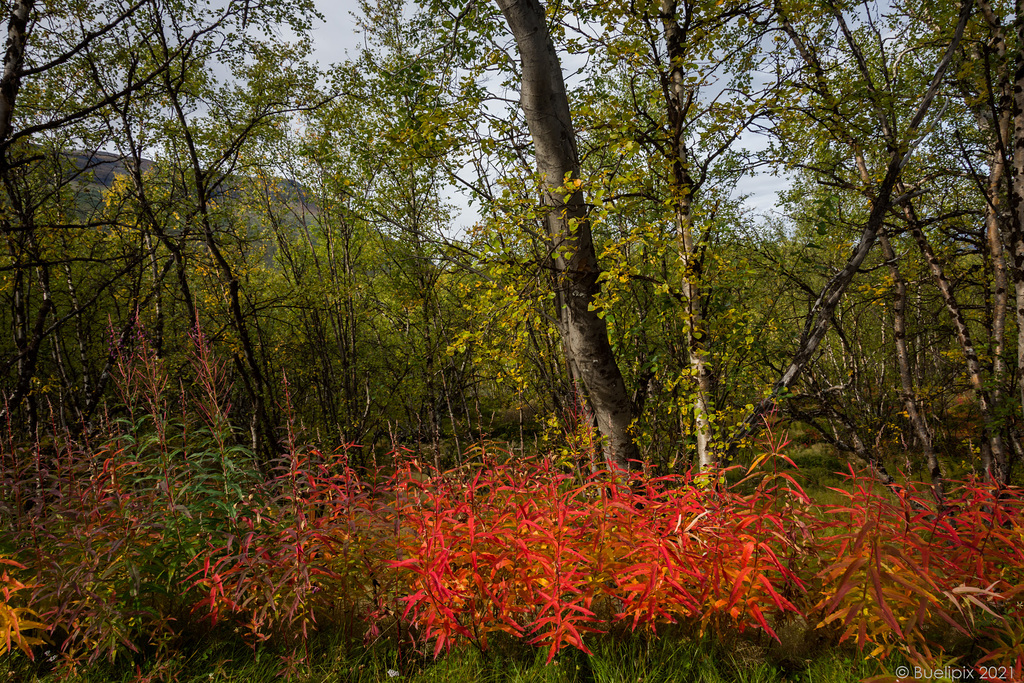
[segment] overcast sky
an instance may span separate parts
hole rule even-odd
[[[357,29],[352,13],[358,11],[358,2],[354,0],[318,0],[318,10],[325,16],[325,22],[315,26],[313,34],[317,59],[323,66],[344,61],[346,57],[346,51],[353,53],[360,43],[362,36],[356,33]]]

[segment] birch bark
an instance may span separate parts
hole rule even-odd
[[[544,9],[538,0],[496,0],[516,41],[522,65],[521,105],[533,140],[537,170],[540,177],[545,224],[562,306],[560,322],[569,364],[575,368],[589,396],[600,433],[604,438],[605,459],[623,469],[639,462],[639,452],[630,434],[633,417],[633,406],[609,342],[607,326],[593,306],[600,289],[599,278],[600,272],[582,191],[576,182],[580,174],[579,155],[560,63],[549,33]]]

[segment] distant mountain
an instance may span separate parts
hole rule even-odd
[[[78,151],[67,153],[68,158],[73,162],[78,170],[93,174],[94,183],[105,189],[111,188],[117,175],[129,175],[126,157],[111,153],[99,151]],[[298,204],[305,211],[316,213],[317,210],[305,188],[294,180],[278,178],[279,188],[290,203]],[[142,158],[141,165],[144,174],[155,166],[156,162]],[[233,194],[229,186],[222,191],[229,196]]]
[[[112,186],[117,175],[129,176],[129,171],[124,157],[111,153],[99,151],[79,151],[67,153],[67,157],[72,161],[79,170],[91,172],[95,182],[108,189]],[[144,173],[154,166],[154,162],[143,158],[141,165]]]

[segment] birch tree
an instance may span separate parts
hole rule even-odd
[[[630,431],[634,416],[631,400],[609,342],[606,323],[595,308],[594,301],[600,289],[600,271],[583,195],[581,190],[579,154],[560,62],[552,42],[544,9],[537,0],[496,0],[516,41],[522,66],[521,103],[532,137],[552,262],[558,281],[556,293],[560,317],[560,326],[569,362],[578,375],[590,398],[599,430],[605,439],[605,457],[619,467],[628,467],[640,459]]]

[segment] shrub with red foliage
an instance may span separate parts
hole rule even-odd
[[[635,630],[684,619],[712,633],[756,627],[775,637],[774,625],[798,614],[879,656],[898,651],[922,665],[940,661],[950,628],[987,647],[986,660],[1021,665],[1024,649],[1022,499],[1020,490],[995,490],[978,482],[958,482],[950,486],[949,508],[940,514],[928,506],[929,486],[909,484],[896,495],[865,473],[849,472],[844,504],[814,506],[790,475],[766,475],[751,495],[713,488],[688,476],[617,482],[612,473],[599,472],[582,484],[555,470],[547,459],[500,464],[486,462],[470,480],[455,482],[444,477],[399,483],[419,490],[403,511],[402,559],[391,563],[410,587],[404,612],[433,641],[435,654],[462,638],[486,648],[488,633],[502,631],[547,647],[549,661],[566,645],[588,651],[584,634],[606,630],[617,621]]]
[[[569,475],[556,472],[548,459],[537,459],[502,465],[487,461],[467,483],[436,477],[425,485],[409,480],[403,484],[421,489],[403,511],[402,559],[391,564],[411,587],[404,611],[434,640],[437,653],[461,636],[486,647],[489,632],[503,631],[548,647],[548,661],[567,644],[588,651],[583,635],[608,628],[597,615],[598,604],[613,608],[612,620],[625,622],[632,628],[655,628],[658,623],[690,618],[711,629],[759,627],[774,635],[769,617],[798,609],[784,594],[801,581],[786,565],[789,546],[778,492],[762,487],[751,497],[695,485],[690,477],[667,477],[618,483],[611,472],[597,472],[580,485]]]
[[[929,665],[941,647],[943,631],[953,630],[967,638],[991,641],[986,659],[1021,665],[1024,654],[1024,611],[1019,597],[1024,587],[1024,502],[1020,489],[998,488],[978,481],[950,482],[946,509],[936,513],[929,486],[915,483],[893,492],[882,488],[851,469],[845,489],[833,489],[848,499],[845,503],[823,507],[813,521],[818,568],[809,595],[818,598],[811,611],[823,625],[838,624],[841,639],[853,639],[861,649],[870,644],[874,655],[886,655],[898,649],[911,659]]]
[[[314,450],[282,459],[277,476],[265,485],[261,505],[245,511],[239,518],[239,533],[208,544],[195,559],[200,568],[189,577],[204,596],[193,608],[210,615],[215,621],[223,616],[243,616],[249,634],[259,641],[274,635],[308,639],[311,626],[351,628],[355,619],[366,616],[387,594],[396,591],[385,563],[394,557],[394,521],[380,485],[369,484],[349,466],[346,451],[327,456]]]

